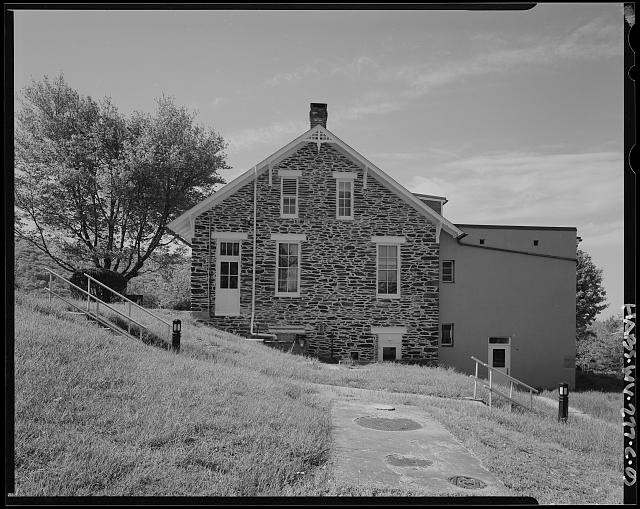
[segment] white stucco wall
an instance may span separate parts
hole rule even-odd
[[[561,380],[568,382],[571,388],[575,387],[575,305],[576,263],[571,261],[540,257],[461,246],[450,235],[441,235],[440,260],[455,260],[455,283],[440,283],[440,323],[454,323],[454,347],[439,346],[439,362],[473,374],[475,363],[470,359],[471,355],[488,362],[488,337],[511,337],[511,375],[535,387],[555,388]],[[576,250],[576,229],[560,230],[501,229],[460,226],[468,234],[462,242],[477,245],[480,238],[485,238],[485,246],[522,250],[575,258]],[[533,247],[533,239],[539,240],[539,247]]]

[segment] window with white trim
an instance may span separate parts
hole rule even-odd
[[[455,279],[455,264],[454,260],[443,260],[442,265],[441,276],[442,282],[453,283]]]
[[[292,242],[282,241],[277,243],[276,270],[276,296],[300,296],[300,242]]]
[[[378,297],[390,297],[392,298],[400,296],[400,244],[377,244],[377,245],[377,293]]]
[[[337,219],[353,219],[353,179],[336,179],[336,215]]]
[[[283,177],[281,180],[281,217],[286,218],[298,218],[298,179],[295,177],[292,178],[288,177]]]
[[[442,323],[441,326],[441,346],[448,346],[452,347],[454,340],[454,323]]]

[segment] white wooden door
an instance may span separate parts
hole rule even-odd
[[[215,316],[240,316],[240,280],[241,258],[241,245],[239,241],[234,241],[222,239],[218,241],[216,267]]]
[[[502,338],[493,337],[489,338],[488,353],[488,364],[497,370],[508,375],[511,375],[511,368],[510,364],[511,358],[510,354],[511,350],[510,338],[500,337]],[[494,378],[495,382],[505,385],[508,384],[508,380],[504,377],[500,377],[494,370]]]

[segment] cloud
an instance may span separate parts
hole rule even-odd
[[[425,175],[416,177],[406,185],[411,191],[429,194],[442,194],[450,199],[444,210],[448,218],[458,223],[503,224],[522,224],[556,226],[578,226],[578,235],[585,237],[602,237],[600,242],[611,241],[611,225],[618,225],[622,221],[623,211],[622,193],[623,189],[623,152],[600,152],[577,154],[549,154],[511,153],[489,154],[449,161],[431,166]],[[621,238],[621,230],[616,226],[617,235]]]
[[[230,150],[245,150],[260,144],[272,144],[278,141],[288,142],[292,136],[299,135],[308,129],[308,124],[298,121],[291,121],[287,122],[277,122],[267,126],[244,129],[229,133],[225,136],[229,144]]]
[[[423,61],[400,65],[383,66],[369,56],[360,56],[349,62],[332,66],[330,74],[340,74],[353,78],[363,78],[366,72],[367,88],[377,85],[395,87],[392,91],[372,90],[357,99],[357,103],[345,109],[343,113],[333,119],[340,121],[354,121],[369,115],[399,111],[410,107],[414,100],[427,94],[436,88],[458,82],[462,77],[511,72],[518,68],[536,65],[564,64],[568,61],[582,61],[603,59],[623,56],[622,28],[605,17],[599,17],[559,37],[549,37],[538,40],[521,37],[513,41],[507,41],[494,34],[480,34],[471,37],[477,52],[470,58],[454,61],[447,57],[443,62]]]
[[[288,83],[293,84],[299,82],[308,77],[316,77],[322,75],[336,76],[341,75],[345,77],[353,79],[360,78],[366,71],[374,71],[380,69],[379,65],[375,60],[370,57],[362,55],[354,58],[353,60],[349,61],[321,58],[316,59],[311,63],[306,63],[297,67],[291,71],[279,72],[264,82],[269,86],[274,87]]]
[[[402,94],[407,97],[415,97],[423,95],[435,87],[454,82],[464,76],[497,73],[511,71],[518,66],[561,63],[567,60],[593,60],[623,55],[622,34],[620,27],[607,22],[604,18],[597,18],[562,37],[548,38],[536,43],[519,47],[496,49],[492,51],[484,52],[464,61],[451,62],[435,68],[431,66],[423,71],[417,66],[412,70],[406,66],[395,70],[396,76],[408,78],[409,88]],[[393,76],[393,72],[388,72],[387,76]]]
[[[220,105],[228,102],[228,99],[224,97],[216,97],[210,102],[210,106],[213,108],[214,108]]]
[[[294,83],[300,81],[308,76],[314,75],[316,76],[320,74],[318,67],[319,63],[317,61],[313,64],[308,63],[301,66],[290,72],[281,72],[266,80],[265,83],[271,87],[275,87],[285,83]]]
[[[341,64],[334,64],[329,71],[330,76],[340,74],[350,78],[358,78],[368,71],[378,71],[381,67],[375,60],[367,56],[359,56],[349,62]]]

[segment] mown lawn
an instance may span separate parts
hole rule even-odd
[[[327,459],[331,447],[329,402],[318,394],[319,384],[387,391],[384,401],[416,405],[442,423],[516,494],[535,497],[540,503],[622,503],[622,465],[620,437],[607,410],[594,410],[612,405],[615,398],[594,393],[580,401],[574,392],[570,403],[595,416],[588,420],[573,419],[566,425],[557,422],[557,409],[538,404],[533,415],[456,399],[472,395],[473,379],[450,369],[381,364],[351,369],[289,354],[195,323],[185,312],[159,311],[166,319],[183,319],[181,355],[125,340],[67,318],[58,304],[53,310],[41,299],[19,297],[16,309],[16,404],[17,484],[20,494],[247,495],[413,495],[409,492],[358,486],[355,480],[333,478]]]
[[[45,306],[29,305],[34,301],[18,297],[15,311],[16,339],[16,495],[214,495],[279,495],[302,475],[324,464],[330,445],[330,419],[327,403],[319,399],[313,391],[236,365],[178,355],[124,339],[77,320],[66,319],[59,309],[48,314]]]

